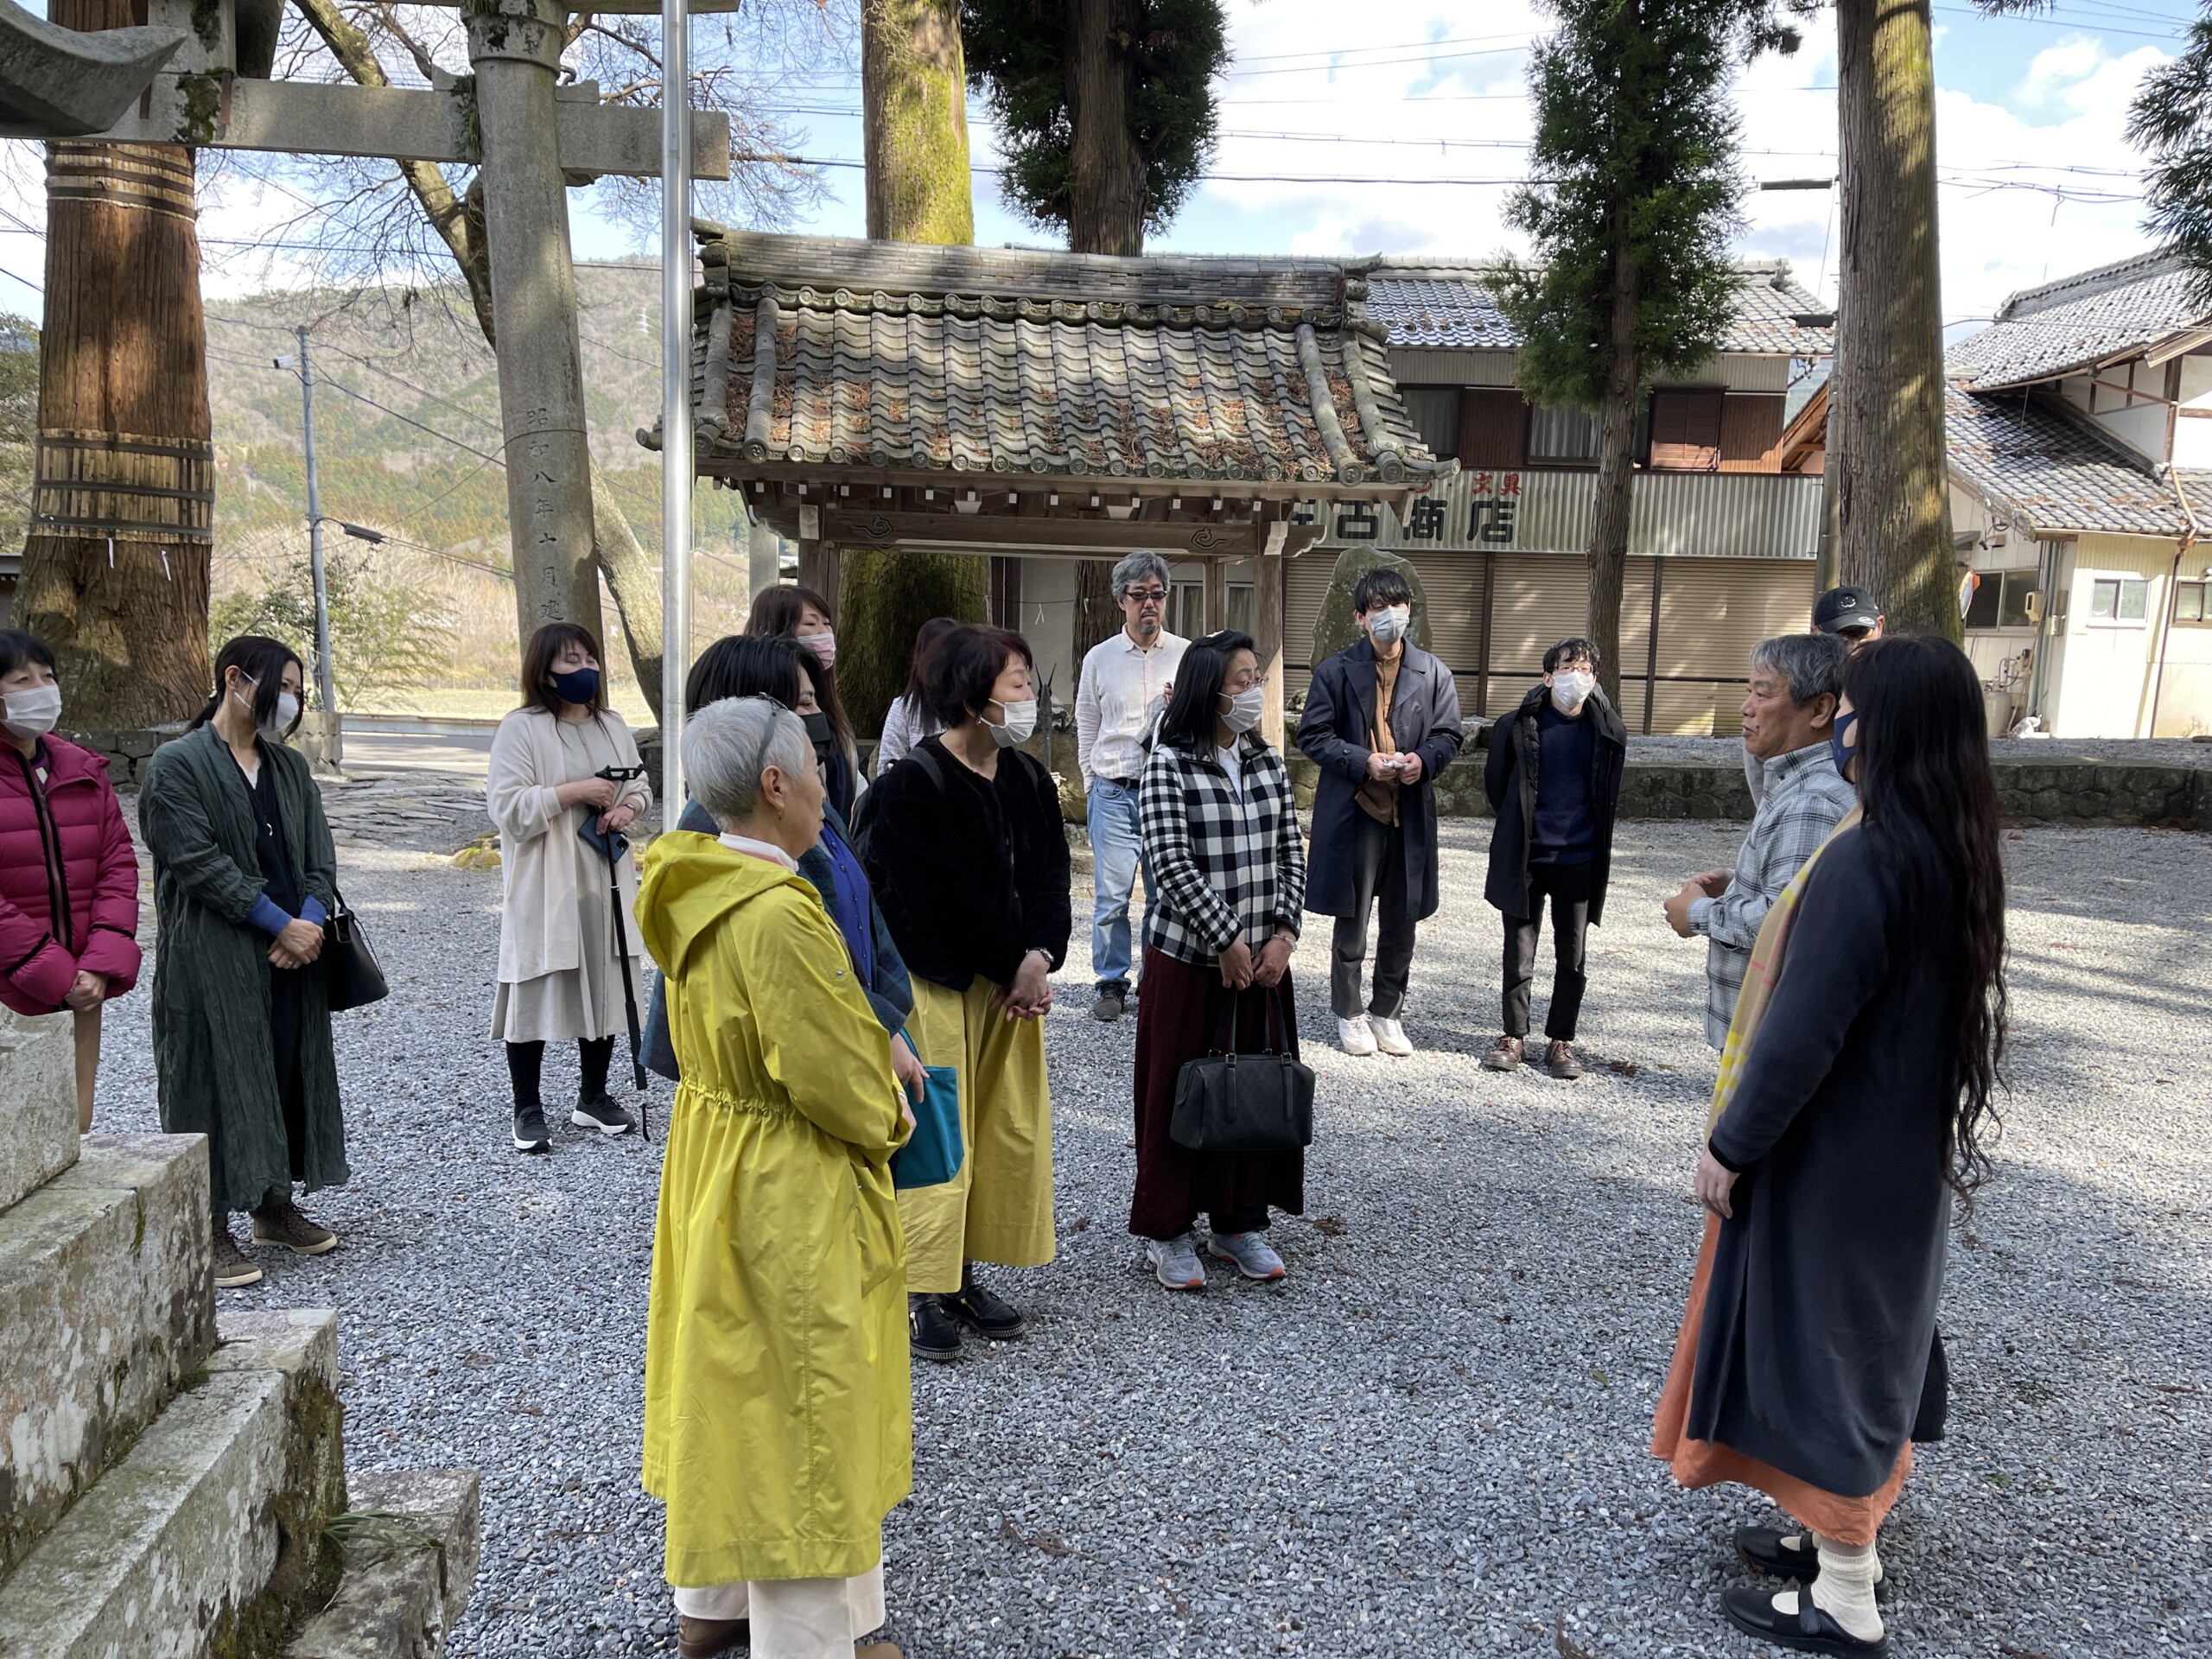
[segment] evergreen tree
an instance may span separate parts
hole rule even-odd
[[[2145,174],[2147,225],[2166,245],[2183,255],[2194,272],[2197,293],[2203,302],[2212,305],[2212,5],[2190,28],[2186,47],[2179,57],[2145,74],[2129,113],[2128,137],[2149,157]]]
[[[1064,229],[1073,251],[1141,254],[1145,233],[1168,225],[1198,179],[1213,148],[1217,121],[1211,82],[1230,60],[1221,0],[960,0],[969,79],[993,111],[1007,164],[1001,188],[1009,205],[1039,226]]]
[[[1507,206],[1508,221],[1529,233],[1538,257],[1531,266],[1509,262],[1495,287],[1522,340],[1517,381],[1532,402],[1592,410],[1599,420],[1597,496],[1588,544],[1589,591],[1586,632],[1599,649],[1601,684],[1618,700],[1619,626],[1637,430],[1643,402],[1654,379],[1686,378],[1713,354],[1732,310],[1738,278],[1729,257],[1744,187],[1735,168],[1738,124],[1726,95],[1734,52],[1776,40],[1770,23],[1740,0],[1549,0],[1560,26],[1534,50],[1529,78],[1537,126],[1529,168],[1538,181],[1516,189]]]

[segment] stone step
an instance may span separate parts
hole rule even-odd
[[[248,1339],[227,1343],[211,1357],[202,1381],[177,1395],[120,1461],[108,1469],[0,1586],[0,1652],[11,1659],[201,1659],[273,1651],[288,1624],[335,1579],[324,1528],[344,1503],[335,1398],[335,1315],[327,1312],[244,1328]]]
[[[76,1161],[79,1146],[73,1017],[67,1014],[26,1017],[0,1007],[0,1211],[4,1211]]]
[[[480,1555],[480,1478],[474,1469],[356,1473],[348,1482],[352,1510],[331,1529],[344,1535],[345,1573],[334,1597],[286,1648],[286,1659],[390,1659],[391,1655],[431,1657],[444,1653],[447,1637],[467,1608]]]
[[[157,1414],[214,1345],[207,1154],[202,1136],[87,1136],[73,1164],[0,1214],[0,1573],[8,1571]],[[73,1093],[67,1128],[76,1154]]]

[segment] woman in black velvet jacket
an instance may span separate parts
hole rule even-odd
[[[1041,1266],[1054,1255],[1051,1119],[1041,1021],[1053,998],[1048,976],[1063,963],[1071,930],[1070,861],[1055,784],[1041,765],[1018,747],[1035,728],[1031,651],[1018,633],[964,626],[940,639],[931,656],[925,690],[943,734],[925,740],[874,785],[864,868],[912,979],[915,1010],[909,1033],[925,1065],[957,1071],[965,1160],[952,1183],[902,1192],[913,1353],[935,1361],[957,1357],[963,1325],[991,1340],[1011,1340],[1027,1329],[1022,1314],[976,1281],[972,1262]]]

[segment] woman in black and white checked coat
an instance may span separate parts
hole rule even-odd
[[[1168,1128],[1181,1065],[1212,1048],[1228,994],[1241,990],[1236,1018],[1239,1051],[1262,1048],[1272,1019],[1277,1046],[1296,1046],[1294,1003],[1287,963],[1299,936],[1306,865],[1283,757],[1256,735],[1265,683],[1249,635],[1225,631],[1192,643],[1182,661],[1140,786],[1141,825],[1152,887],[1135,1052],[1136,1179],[1130,1223],[1160,1283],[1170,1290],[1202,1290],[1206,1283],[1193,1226],[1201,1209],[1208,1213],[1211,1253],[1252,1280],[1281,1281],[1286,1268],[1264,1236],[1270,1208],[1302,1213],[1303,1153],[1195,1154],[1173,1141]]]

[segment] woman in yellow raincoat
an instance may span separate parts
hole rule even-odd
[[[693,717],[682,741],[694,793],[724,833],[664,835],[651,848],[636,910],[645,944],[667,976],[670,1028],[683,1079],[669,1122],[652,1265],[646,1358],[644,1485],[668,1505],[664,1576],[675,1588],[683,1659],[709,1659],[749,1635],[754,1659],[843,1659],[884,1620],[880,1524],[911,1488],[912,1436],[903,1238],[887,1160],[912,1124],[893,1074],[888,1037],[871,1010],[841,938],[795,864],[819,834],[823,792],[803,722],[765,698],[710,704]],[[861,1659],[898,1659],[898,1649],[885,1642],[861,1648]]]

